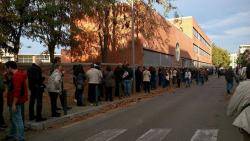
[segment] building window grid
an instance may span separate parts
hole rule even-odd
[[[210,47],[210,44],[202,37],[200,33],[198,33],[198,31],[194,28],[193,27],[193,32],[194,36],[204,44],[207,46]],[[210,49],[211,48],[209,48],[209,49]]]
[[[40,55],[35,58],[37,58],[43,62],[48,62],[49,60],[49,56],[47,55]]]
[[[19,56],[18,61],[18,62],[23,63],[33,63],[33,59],[32,56]]]
[[[210,57],[210,54],[205,51],[199,47],[197,45],[193,44],[193,50],[195,53],[199,53],[199,55],[203,56]]]
[[[199,47],[197,45],[193,44],[193,51],[196,53],[198,53]]]

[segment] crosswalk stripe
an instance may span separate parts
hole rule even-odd
[[[217,138],[219,130],[217,129],[212,129],[204,130],[198,129],[200,130],[197,130],[191,139],[191,141],[217,141]]]
[[[149,130],[144,134],[135,141],[160,141],[162,140],[170,133],[171,129],[151,129]]]
[[[102,131],[102,132],[91,137],[86,140],[87,141],[110,141],[126,131],[126,129],[110,129],[108,130]]]

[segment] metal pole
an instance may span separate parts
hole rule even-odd
[[[135,21],[134,14],[134,0],[132,0],[132,60],[133,74],[133,91],[135,94],[135,43],[134,34],[135,30],[134,32],[135,29],[134,28],[134,21],[135,23],[134,19]]]

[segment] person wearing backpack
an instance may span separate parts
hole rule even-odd
[[[44,80],[44,78],[42,75],[42,70],[40,66],[42,62],[40,62],[42,61],[37,59],[35,63],[33,63],[31,67],[27,70],[28,79],[30,92],[31,92],[29,104],[29,120],[33,121],[32,120],[36,119],[37,123],[38,122],[46,120],[46,118],[43,118],[42,115],[42,103],[44,88],[44,83],[43,85]],[[34,113],[34,112],[35,102],[36,104],[36,117]]]
[[[7,100],[8,108],[9,106],[10,118],[11,124],[9,132],[6,138],[8,141],[8,139],[12,139],[20,141],[24,141],[25,137],[24,136],[24,124],[22,114],[22,107],[28,99],[28,95],[27,78],[27,74],[22,71],[18,70],[16,62],[12,61],[10,61],[5,64],[8,73],[12,74],[12,78],[11,80],[12,86],[9,93]]]

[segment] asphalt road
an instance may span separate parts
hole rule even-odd
[[[233,119],[226,116],[226,110],[227,102],[224,97],[225,91],[225,83],[223,78],[218,79],[214,77],[203,86],[194,86],[190,88],[185,88],[179,89],[173,94],[167,94],[153,98],[150,100],[141,102],[125,109],[122,109],[108,113],[104,115],[85,121],[75,123],[66,126],[59,129],[55,129],[37,133],[33,133],[28,140],[33,141],[114,141],[190,141],[241,141],[241,135],[238,131],[238,129],[232,126]]]

